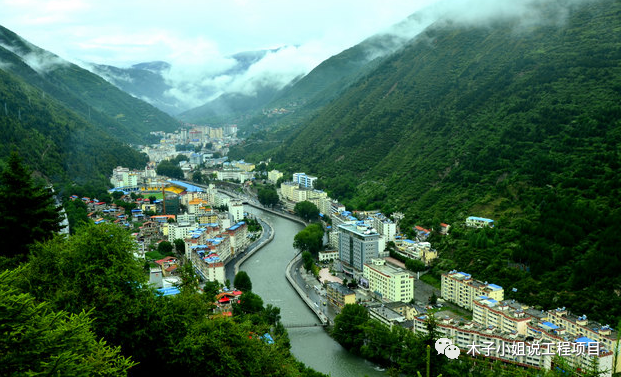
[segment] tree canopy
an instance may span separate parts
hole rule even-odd
[[[250,278],[246,272],[244,271],[239,271],[235,276],[233,284],[234,284],[234,287],[242,291],[243,292],[248,292],[252,291],[252,283]]]
[[[35,183],[28,168],[24,166],[17,152],[13,151],[8,159],[7,164],[0,174],[0,225],[0,254],[8,258],[23,259],[28,252],[28,245],[51,238],[56,233],[61,229],[61,223],[60,207],[56,203],[50,190],[43,186]]]
[[[306,221],[310,221],[315,220],[319,217],[319,210],[316,205],[308,201],[303,201],[296,204],[294,208],[295,214],[301,217]]]
[[[271,207],[279,203],[279,198],[277,192],[275,188],[271,186],[263,187],[258,189],[258,198],[259,202],[265,206]]]
[[[321,224],[315,223],[307,226],[301,231],[296,234],[294,238],[293,246],[297,249],[301,251],[307,251],[315,254],[323,248],[323,242],[324,230]]]

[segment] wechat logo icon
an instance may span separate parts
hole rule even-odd
[[[455,345],[453,345],[452,340],[447,338],[439,338],[435,343],[435,348],[439,354],[443,354],[450,359],[457,359],[460,354],[460,348]]]

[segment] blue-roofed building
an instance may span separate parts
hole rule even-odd
[[[494,220],[486,218],[479,217],[473,216],[471,216],[466,219],[466,226],[471,227],[476,227],[480,228],[485,227],[494,227]]]
[[[497,285],[474,280],[470,274],[454,270],[442,275],[441,287],[442,297],[446,300],[457,304],[467,309],[472,309],[474,300],[480,296],[485,296],[490,299],[498,301],[504,300],[504,292],[503,288]]]
[[[157,289],[157,292],[163,296],[178,295],[180,292],[179,288],[175,287],[170,287],[168,288],[163,288]]]
[[[167,181],[173,184],[173,185],[185,188],[185,191],[190,192],[201,192],[205,191],[201,188],[197,186],[183,182],[175,180],[169,180]]]

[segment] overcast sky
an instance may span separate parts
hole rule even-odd
[[[223,0],[219,1],[177,0],[173,1],[149,0],[0,0],[0,24],[10,29],[35,44],[73,62],[83,61],[121,66],[127,66],[140,62],[159,60],[192,63],[208,62],[218,56],[227,56],[237,52],[292,45],[305,46],[304,55],[312,66],[323,60],[400,21],[412,13],[435,0],[395,0],[381,1],[359,0],[315,0],[309,1],[273,0]]]

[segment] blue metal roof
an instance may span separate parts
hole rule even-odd
[[[543,325],[547,327],[549,327],[549,328],[554,330],[559,328],[559,327],[550,322],[544,321],[546,322],[542,322]]]
[[[174,180],[169,180],[167,181],[178,186],[184,187],[188,192],[203,192],[203,189],[197,186],[183,182]]]
[[[592,343],[596,343],[595,341],[589,338],[585,337],[581,337],[577,339],[576,338],[576,343],[585,343],[589,344]]]
[[[171,287],[167,288],[161,288],[156,291],[162,294],[162,296],[176,295],[180,293],[180,290],[176,287]]]
[[[404,242],[412,244],[415,244],[416,242],[412,240],[406,239],[405,238]]]
[[[494,290],[499,290],[504,289],[500,286],[495,284],[488,284],[488,287],[492,288]]]
[[[466,219],[473,220],[475,220],[487,222],[494,222],[494,220],[486,218],[479,217],[473,216],[471,216]]]

